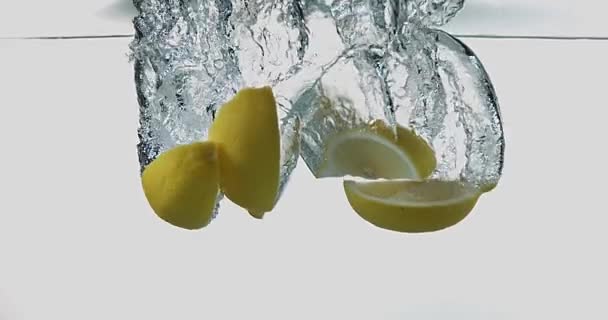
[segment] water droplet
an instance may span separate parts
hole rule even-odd
[[[396,90],[395,95],[399,98],[405,98],[407,96],[407,92],[405,88],[404,87],[400,87]]]
[[[214,67],[217,69],[222,69],[224,66],[224,62],[222,60],[218,59],[217,58],[214,62]]]

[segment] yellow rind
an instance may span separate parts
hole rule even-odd
[[[392,181],[383,181],[367,183],[369,188],[376,189],[376,195],[370,197],[362,191],[358,182],[350,181],[344,181],[344,189],[348,200],[351,206],[360,217],[372,224],[381,228],[400,232],[415,233],[438,231],[454,225],[461,221],[469,214],[476,204],[482,192],[473,192],[467,197],[454,202],[440,203],[401,203],[389,200],[390,195],[400,186]],[[410,181],[409,184],[422,184],[426,181]],[[384,201],[381,197],[386,197]]]
[[[257,218],[262,218],[265,213],[273,209],[279,188],[280,164],[280,138],[276,103],[270,86],[261,88],[245,88],[241,90],[229,101],[220,108],[210,129],[209,140],[218,143],[220,164],[220,183],[221,189],[230,200],[250,212],[254,212]]]
[[[208,225],[211,220],[219,189],[219,166],[216,145],[210,142],[199,142],[190,144],[178,146],[161,154],[145,168],[142,174],[142,184],[145,196],[156,215],[165,221],[177,227],[191,230],[203,228]]]

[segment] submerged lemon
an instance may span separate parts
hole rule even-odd
[[[151,207],[158,216],[167,222],[178,227],[186,229],[199,229],[208,225],[211,220],[219,189],[219,172],[216,145],[210,142],[198,142],[190,144],[178,146],[161,154],[145,168],[142,177],[142,183],[145,195]]]
[[[432,174],[435,169],[437,164],[434,150],[431,147],[426,140],[419,136],[410,129],[397,125],[396,128],[396,135],[383,121],[377,120],[370,125],[372,131],[386,138],[395,142],[397,146],[409,156],[418,172],[418,176],[421,178],[426,178]],[[383,177],[387,179],[392,177]]]
[[[236,204],[246,209],[256,218],[262,218],[264,213],[273,209],[279,188],[280,152],[280,141],[276,103],[270,86],[261,88],[246,88],[241,90],[229,101],[220,108],[210,129],[209,140],[218,143],[220,163],[220,185],[222,190],[228,198]]]
[[[435,168],[436,162],[433,151],[426,141],[411,131],[402,127],[397,128],[396,135],[383,121],[376,121],[365,127],[342,131],[329,138],[325,148],[324,161],[317,173],[317,177],[338,177],[348,175],[373,179],[378,178],[394,179],[405,178],[417,179],[429,176]]]
[[[478,188],[455,181],[428,180],[424,181],[402,180],[365,182],[345,181],[344,188],[350,205],[362,218],[376,226],[386,229],[403,232],[426,232],[435,231],[449,227],[464,219],[473,208],[482,193]]]

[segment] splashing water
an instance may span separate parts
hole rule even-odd
[[[140,14],[133,20],[137,35],[131,45],[140,113],[138,153],[142,169],[160,153],[176,145],[204,139],[218,109],[242,87],[272,85],[278,103],[281,133],[281,191],[284,187],[300,155],[313,172],[318,168],[327,134],[376,119],[381,119],[392,125],[408,127],[428,141],[437,154],[438,164],[434,177],[463,180],[480,185],[492,185],[498,182],[503,167],[504,140],[498,102],[491,82],[480,61],[471,49],[454,37],[436,28],[448,22],[465,5],[463,0],[157,0],[133,0]]]

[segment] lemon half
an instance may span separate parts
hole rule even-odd
[[[151,207],[158,216],[167,222],[178,227],[186,229],[199,229],[208,225],[211,220],[219,189],[219,172],[216,145],[209,142],[198,142],[190,144],[178,146],[161,154],[145,168],[142,174],[142,184],[145,195]]]
[[[226,197],[236,204],[248,210],[253,217],[262,218],[265,212],[271,211],[275,204],[279,188],[280,170],[280,140],[276,102],[271,87],[245,88],[241,90],[229,101],[222,106],[218,112],[209,132],[209,140],[218,143],[220,163],[220,186]]]
[[[358,182],[347,180],[343,184],[350,205],[362,218],[378,227],[399,232],[427,232],[440,230],[456,224],[466,217],[476,204],[482,192],[473,186],[455,181],[427,180],[423,181],[405,180],[394,180],[367,182]]]
[[[340,177],[348,175],[373,179],[383,178],[388,179],[418,179],[428,177],[436,167],[436,161],[433,150],[425,141],[410,130],[402,127],[397,128],[396,135],[383,121],[376,121],[365,127],[341,131],[328,139],[325,149],[323,162],[318,171],[317,177]]]

